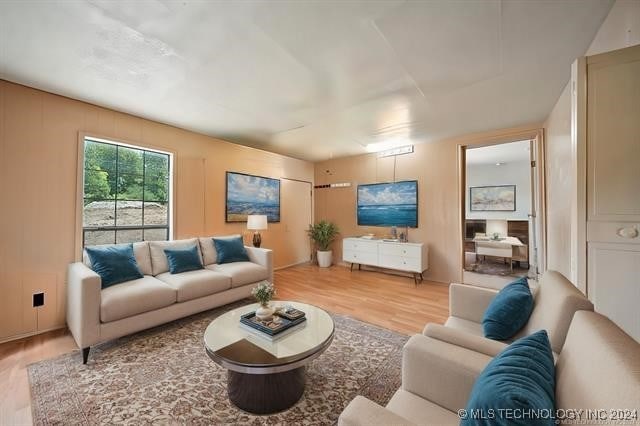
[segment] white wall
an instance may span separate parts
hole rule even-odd
[[[548,268],[558,270],[570,279],[571,275],[571,242],[576,236],[571,234],[571,209],[572,187],[575,181],[571,168],[574,153],[571,147],[571,91],[569,82],[562,92],[545,125],[546,133],[546,165],[547,217],[547,260]],[[640,0],[616,0],[610,12],[598,31],[585,55],[592,55],[640,44]],[[573,256],[583,255],[577,253]]]
[[[640,44],[640,1],[636,0],[617,0],[614,4],[610,12],[598,31],[585,55],[589,56],[610,51]]]
[[[547,268],[561,272],[566,278],[571,278],[571,193],[574,180],[572,173],[571,118],[571,95],[569,85],[567,85],[550,115],[546,124],[546,175],[547,183],[546,187],[547,203]]]
[[[493,164],[468,164],[466,172],[466,218],[471,219],[494,219],[517,220],[527,220],[530,212],[531,189],[530,182],[530,169],[528,160],[509,162],[500,166]],[[516,211],[512,212],[471,212],[469,208],[469,188],[477,186],[493,186],[496,185],[516,185]]]

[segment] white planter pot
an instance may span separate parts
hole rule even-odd
[[[332,263],[332,251],[330,250],[328,251],[317,251],[317,255],[318,265],[321,267],[330,267]]]

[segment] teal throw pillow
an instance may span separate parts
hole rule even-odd
[[[505,340],[514,336],[527,322],[531,314],[534,303],[532,295],[526,277],[521,277],[501,289],[485,311],[482,321],[483,330],[485,337],[496,340]]]
[[[238,236],[239,237],[223,238],[213,238],[213,240],[217,254],[217,262],[220,264],[244,261],[250,261],[243,242],[242,237]]]
[[[462,412],[461,426],[482,425],[555,425],[555,369],[552,351],[546,330],[541,330],[530,335],[517,340],[496,356],[484,369],[474,384],[466,409]]]
[[[132,244],[120,244],[118,245],[91,247],[85,248],[91,262],[91,267],[101,278],[101,288],[103,289],[116,284],[141,278],[144,276],[139,269],[134,254]]]
[[[189,248],[179,249],[164,249],[164,252],[167,258],[170,272],[172,274],[196,270],[203,269],[202,262],[197,248],[195,245]]]

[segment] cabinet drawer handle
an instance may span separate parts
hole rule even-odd
[[[616,233],[619,237],[625,238],[629,238],[629,239],[638,237],[639,233],[637,228],[634,226],[635,227],[619,228]]]

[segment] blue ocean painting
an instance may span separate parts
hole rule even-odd
[[[226,217],[226,222],[246,222],[248,215],[256,214],[267,215],[269,222],[280,222],[280,180],[231,172],[227,172],[227,184]]]
[[[417,227],[417,222],[418,218],[417,211],[417,181],[404,181],[406,182],[387,183],[363,185],[358,185],[357,210],[358,225],[363,226],[402,226]]]

